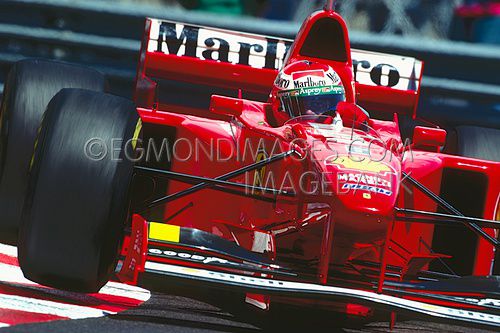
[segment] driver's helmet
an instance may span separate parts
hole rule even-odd
[[[272,95],[272,97],[276,111],[285,112],[289,117],[293,118],[304,115],[320,115],[324,114],[335,115],[336,106],[340,102],[346,100],[344,87],[338,74],[328,65],[316,62],[304,61],[299,61],[288,65],[282,69],[275,80]]]

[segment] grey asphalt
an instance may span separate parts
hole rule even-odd
[[[230,300],[221,295],[220,299],[213,295],[210,300],[197,300],[192,298],[160,293],[153,293],[151,299],[139,307],[116,315],[93,319],[74,320],[22,325],[0,329],[0,333],[7,332],[18,333],[22,332],[39,333],[73,332],[78,333],[148,333],[187,332],[191,333],[202,332],[234,332],[238,333],[255,332],[314,332],[327,330],[332,333],[337,332],[353,333],[358,332],[390,332],[387,322],[375,322],[355,327],[344,322],[339,322],[337,318],[315,311],[300,309],[280,309],[266,316],[252,310],[242,311],[236,300]],[[420,333],[435,332],[461,332],[465,333],[474,332],[494,332],[490,331],[418,321],[407,320],[398,322],[393,332],[397,333],[416,332]],[[215,305],[221,303],[226,305]]]

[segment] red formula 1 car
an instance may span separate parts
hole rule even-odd
[[[247,302],[265,310],[277,302],[313,305],[358,316],[369,316],[373,310],[408,313],[461,324],[500,327],[500,277],[492,276],[499,225],[500,163],[441,154],[447,132],[435,127],[415,127],[411,144],[402,140],[398,118],[415,114],[423,63],[412,58],[351,50],[345,21],[329,7],[307,18],[294,41],[152,19],[147,19],[137,75],[135,103],[105,93],[105,82],[98,73],[75,66],[32,59],[15,64],[6,83],[2,109],[1,182],[2,236],[18,244],[20,265],[27,278],[51,287],[87,292],[97,290],[115,274],[122,281],[137,284],[143,274],[157,274],[165,284],[179,283],[244,292]],[[311,102],[304,112],[294,113],[315,96],[343,95],[333,107]]]

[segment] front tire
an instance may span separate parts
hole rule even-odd
[[[119,245],[123,236],[124,225],[127,218],[129,188],[133,172],[133,141],[138,135],[140,120],[132,102],[116,96],[79,89],[64,89],[55,96],[49,104],[41,128],[29,181],[28,193],[25,204],[18,244],[19,262],[25,276],[29,279],[42,284],[61,289],[83,292],[94,292],[99,290],[109,279],[115,268]],[[90,149],[89,142],[98,142]]]

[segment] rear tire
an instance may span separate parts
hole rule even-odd
[[[133,150],[132,139],[137,137],[140,121],[133,103],[120,97],[79,89],[64,89],[55,96],[49,104],[41,128],[35,153],[23,215],[18,247],[20,265],[26,277],[36,282],[60,289],[83,292],[94,292],[99,290],[109,279],[114,270],[128,212],[129,202],[129,189],[133,171]],[[95,141],[93,146],[88,144]]]
[[[28,169],[33,151],[33,147],[38,128],[47,105],[54,95],[64,88],[83,88],[98,91],[104,91],[106,84],[104,77],[96,71],[69,64],[43,60],[28,59],[15,63],[10,71],[6,81],[0,113],[0,241],[15,244],[17,240],[17,236],[26,190]]]
[[[469,126],[458,126],[455,130],[450,139],[451,143],[450,148],[451,152],[461,156],[493,161],[500,162],[500,130],[498,129]],[[500,275],[500,251],[497,250],[495,256],[495,260],[493,268],[493,275]]]
[[[491,128],[487,128],[470,126],[460,126],[456,128],[456,154],[467,157],[500,162],[500,130]]]

